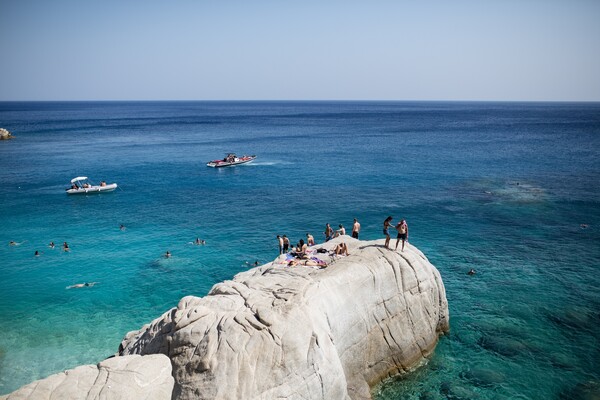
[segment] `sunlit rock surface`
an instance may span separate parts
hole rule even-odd
[[[141,357],[137,355],[110,358],[96,365],[87,365],[53,375],[45,379],[31,383],[6,396],[0,396],[1,399],[13,400],[26,399],[70,400],[81,399],[92,400],[96,399],[149,400],[171,399],[174,383],[170,361],[166,356],[158,354]]]

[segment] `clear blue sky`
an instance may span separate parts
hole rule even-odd
[[[0,100],[239,100],[266,99],[501,100],[600,101],[600,0],[518,0],[304,1],[102,0],[0,0]]]

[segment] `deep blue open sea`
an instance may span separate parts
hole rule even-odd
[[[451,332],[441,339],[431,360],[420,369],[376,388],[378,399],[584,399],[600,395],[600,103],[345,102],[0,102],[0,126],[9,129],[17,138],[0,143],[0,395],[34,380],[82,364],[96,363],[116,352],[123,336],[159,316],[186,295],[204,296],[214,284],[249,268],[248,263],[272,261],[277,255],[276,234],[287,234],[295,242],[311,231],[320,242],[325,223],[350,227],[355,216],[362,224],[361,239],[380,239],[383,219],[389,215],[408,220],[411,242],[422,250],[442,274],[450,307]],[[65,195],[70,178],[82,175],[120,185],[114,193],[84,196]],[[206,168],[205,163],[228,152],[258,155],[256,162],[228,169]],[[95,287],[67,290],[70,284],[99,281]],[[207,240],[205,247],[189,244],[197,237]],[[66,240],[72,250],[66,254],[59,247]],[[174,255],[169,260],[161,257],[168,250]]]

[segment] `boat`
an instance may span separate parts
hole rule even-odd
[[[247,163],[253,161],[256,157],[256,155],[245,155],[241,157],[235,156],[237,155],[233,153],[228,153],[225,158],[219,160],[215,160],[211,161],[206,164],[209,167],[217,168],[237,165]]]
[[[86,194],[110,192],[114,191],[117,187],[116,183],[107,184],[103,180],[99,185],[95,185],[88,181],[88,177],[76,177],[71,180],[71,187],[65,190],[67,194]]]

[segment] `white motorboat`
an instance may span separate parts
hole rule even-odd
[[[114,191],[118,187],[116,183],[107,184],[103,180],[99,185],[95,185],[89,182],[87,177],[76,177],[71,180],[71,187],[65,190],[67,194],[87,194],[109,192]]]
[[[241,157],[237,157],[234,153],[229,153],[224,159],[216,160],[211,161],[206,164],[209,167],[217,168],[221,167],[232,166],[250,162],[256,158],[256,155],[245,155]]]

